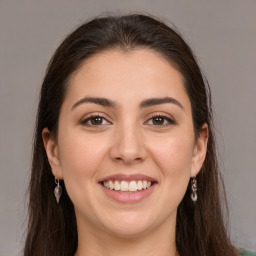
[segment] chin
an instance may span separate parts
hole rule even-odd
[[[139,227],[135,225],[131,225],[131,224],[129,225],[122,225],[115,227],[108,227],[108,233],[113,234],[111,235],[116,236],[122,238],[134,238],[145,234],[150,228],[147,226],[141,226]]]
[[[145,214],[139,213],[141,214],[128,212],[129,213],[123,213],[117,214],[120,216],[114,216],[106,222],[106,218],[104,224],[103,224],[108,231],[110,233],[116,236],[122,237],[125,238],[129,238],[141,235],[153,228],[155,222],[154,218],[151,218],[154,216],[148,216],[144,213]]]

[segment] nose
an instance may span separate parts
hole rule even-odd
[[[110,155],[113,161],[122,163],[128,165],[130,165],[144,161],[146,157],[146,148],[145,150],[143,135],[138,126],[130,124],[131,125],[120,126],[115,132],[114,137],[112,142],[113,142],[110,152]]]

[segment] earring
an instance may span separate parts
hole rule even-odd
[[[197,199],[197,191],[196,193],[197,189],[197,181],[196,176],[192,178],[191,183],[191,188],[192,192],[191,194],[191,198],[194,203],[196,203]]]
[[[57,186],[55,187],[54,192],[55,197],[57,202],[58,205],[59,203],[59,202],[62,192],[62,188],[59,183],[61,182],[59,180],[56,176],[55,178],[55,182]]]

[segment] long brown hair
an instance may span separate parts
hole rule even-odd
[[[145,15],[134,14],[123,16],[108,16],[96,18],[80,26],[66,38],[56,51],[49,65],[42,85],[39,104],[35,131],[31,177],[29,188],[29,210],[28,229],[24,252],[24,256],[71,256],[76,252],[78,240],[74,207],[65,189],[65,184],[62,184],[63,192],[59,205],[56,204],[53,192],[55,186],[54,179],[44,148],[41,133],[46,126],[56,137],[58,130],[58,118],[70,77],[79,67],[82,62],[95,54],[111,48],[118,48],[127,51],[137,48],[151,49],[159,53],[171,63],[183,75],[185,88],[191,103],[195,137],[199,136],[202,125],[207,122],[209,129],[209,136],[207,154],[202,169],[198,175],[198,200],[195,205],[190,198],[191,192],[189,186],[183,199],[178,208],[176,231],[176,240],[177,248],[181,256],[231,256],[238,255],[236,250],[231,244],[227,234],[222,215],[220,189],[221,184],[216,155],[215,140],[213,132],[211,100],[210,90],[207,82],[203,77],[195,58],[190,48],[182,38],[179,33],[162,22]]]

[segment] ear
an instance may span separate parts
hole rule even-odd
[[[196,176],[199,172],[202,166],[206,156],[207,151],[208,135],[208,126],[205,122],[202,127],[199,135],[195,142],[194,148],[193,151],[193,157],[192,162],[191,177],[192,177]]]
[[[63,176],[59,158],[59,150],[58,145],[54,137],[53,137],[48,129],[49,128],[44,128],[42,132],[42,137],[44,145],[50,166],[51,166],[52,172],[55,177],[59,179],[63,179]]]

